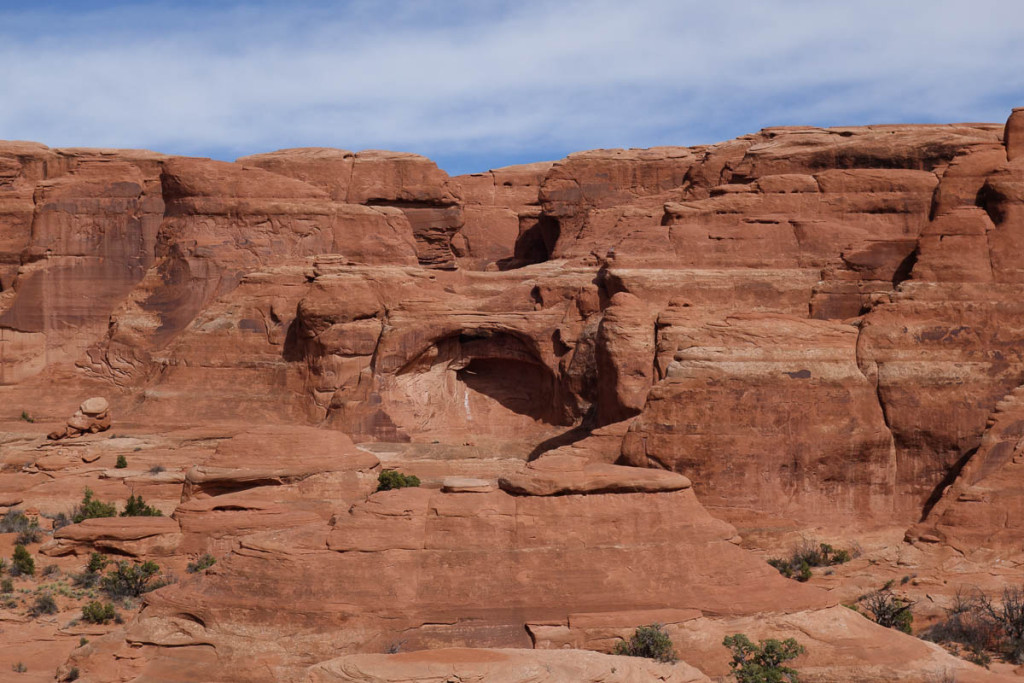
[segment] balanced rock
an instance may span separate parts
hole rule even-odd
[[[89,433],[96,433],[108,430],[111,425],[108,400],[101,397],[94,397],[84,401],[74,415],[68,420],[67,425],[63,430],[57,430],[47,435],[50,440],[57,440],[69,437],[74,437]]]

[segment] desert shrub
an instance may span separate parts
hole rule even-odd
[[[42,571],[42,576],[47,578],[52,577],[59,575],[60,571],[59,566],[51,564],[44,567]]]
[[[12,665],[12,671],[19,673],[24,673],[28,671],[27,666],[22,662],[20,661]]]
[[[115,468],[121,469],[126,468],[128,465],[126,457],[124,454],[119,454],[116,459]]]
[[[196,559],[198,560],[188,563],[186,570],[189,573],[196,573],[212,567],[216,562],[216,558],[212,555],[208,553]]]
[[[1024,663],[1024,587],[1010,586],[1004,588],[1000,603],[978,590],[968,596],[958,591],[950,608],[946,610],[946,619],[926,630],[922,635],[926,639],[953,646],[954,652],[977,664],[987,666],[991,661],[991,653],[1000,654],[1006,661],[1017,664]],[[959,652],[961,646],[966,648],[966,653]]]
[[[420,479],[414,475],[405,475],[395,470],[382,470],[378,477],[378,486],[377,491],[383,491],[409,487],[416,487],[420,486]]]
[[[81,636],[79,642],[79,647],[82,647],[89,643],[89,639],[84,636]]]
[[[139,516],[162,516],[163,514],[160,510],[146,504],[141,495],[136,496],[132,493],[126,503],[125,509],[121,512],[120,516],[124,517]]]
[[[895,629],[910,634],[912,629],[913,615],[911,609],[914,603],[905,597],[900,597],[894,594],[891,589],[892,582],[888,582],[883,588],[863,596],[859,600],[865,610],[875,622],[882,626]]]
[[[110,602],[104,603],[97,601],[92,601],[82,607],[82,620],[88,623],[97,624],[105,624],[115,619],[117,615],[114,605]],[[88,643],[87,639],[84,643],[80,641],[80,646]]]
[[[59,611],[56,601],[50,593],[44,593],[41,595],[37,596],[29,611],[30,616],[37,617],[46,614],[55,614]]]
[[[923,632],[921,637],[934,642],[956,645],[957,654],[961,646],[967,649],[966,658],[975,663],[987,667],[992,658],[987,652],[998,650],[1002,639],[1002,634],[999,625],[991,616],[987,608],[986,598],[980,593],[969,595],[958,589],[950,608],[946,609],[946,618]]]
[[[71,667],[68,671],[63,680],[67,682],[77,681],[80,676],[80,672],[78,667]]]
[[[65,512],[60,512],[49,516],[52,521],[52,529],[55,531],[66,526],[68,526],[73,523],[71,519]]]
[[[9,579],[3,579],[0,583],[0,593],[7,594],[13,593],[14,589],[13,582]]]
[[[109,560],[104,554],[97,552],[92,552],[90,558],[86,566],[86,571],[91,572],[100,572],[109,564]]]
[[[788,558],[769,558],[768,563],[779,571],[783,576],[801,581],[807,581],[812,575],[811,567],[833,566],[847,562],[852,558],[852,553],[847,550],[835,548],[829,544],[804,539],[798,546],[794,547]]]
[[[158,464],[153,466],[149,470],[149,474],[159,474],[167,470],[164,466]]]
[[[86,519],[97,518],[113,517],[117,516],[117,512],[116,505],[112,503],[105,503],[93,498],[93,492],[90,488],[85,488],[82,502],[76,506],[72,513],[72,519],[74,523],[80,523]]]
[[[30,416],[24,409],[21,413],[20,419],[29,423],[34,423],[35,419]]]
[[[1001,632],[1002,639],[1001,650],[1008,661],[1018,664],[1024,663],[1024,587],[1010,586],[1003,589],[1002,602],[997,605],[987,597],[982,598],[983,609],[996,624]]]
[[[760,640],[756,646],[744,634],[738,633],[724,639],[722,644],[732,651],[732,659],[730,666],[733,675],[739,683],[798,683],[798,671],[782,664],[793,659],[804,652],[805,648],[792,638],[781,641],[774,639]]]
[[[74,586],[78,588],[82,588],[86,589],[93,588],[98,584],[102,576],[102,575],[97,572],[92,572],[86,571],[79,573],[71,574],[71,579]]]
[[[636,657],[642,657],[664,662],[675,662],[677,658],[670,638],[661,624],[656,623],[638,627],[628,641],[619,642],[615,648],[615,654]]]
[[[19,510],[9,510],[0,520],[0,533],[18,533],[16,542],[20,544],[25,545],[38,542],[40,540],[42,533],[38,525],[38,521],[34,519],[29,519],[24,513]]]
[[[14,549],[10,571],[12,576],[27,575],[34,575],[35,571],[35,564],[34,560],[28,552],[24,545],[18,543]]]
[[[84,572],[71,575],[72,581],[76,587],[85,588],[93,588],[99,583],[101,576],[100,572],[110,563],[104,554],[97,552],[92,552]]]
[[[13,533],[22,531],[29,526],[30,521],[24,513],[16,509],[11,509],[0,518],[0,533]]]
[[[150,561],[140,564],[134,564],[127,561],[116,562],[115,569],[102,578],[100,584],[103,591],[113,598],[138,597],[145,593],[167,584],[167,580],[161,581],[158,577],[161,568],[154,562]]]
[[[19,532],[16,538],[16,543],[23,545],[28,545],[33,543],[37,543],[40,541],[42,534],[37,522],[33,521],[32,525],[23,531]]]

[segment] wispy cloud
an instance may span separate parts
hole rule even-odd
[[[0,137],[39,140],[51,145],[136,146],[223,158],[297,145],[403,149],[427,154],[453,173],[533,159],[556,158],[579,148],[708,143],[772,125],[1005,119],[1010,107],[1024,105],[1024,4],[1018,0],[929,0],[822,2],[783,0],[698,2],[674,0],[452,1],[258,2],[237,3],[63,2],[44,0],[29,10],[0,10]]]

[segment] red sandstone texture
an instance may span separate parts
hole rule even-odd
[[[839,604],[903,575],[921,624],[936,619],[963,585],[995,590],[1024,581],[1024,479],[1024,111],[1015,110],[1006,124],[775,128],[708,147],[585,151],[561,160],[450,178],[427,158],[395,152],[297,148],[222,162],[129,150],[53,149],[34,143],[0,142],[0,507],[47,515],[70,511],[87,487],[106,502],[142,495],[165,516],[92,519],[48,533],[29,551],[67,576],[98,550],[121,559],[155,561],[179,580],[144,596],[120,626],[74,623],[85,593],[59,592],[57,616],[31,617],[23,600],[4,607],[0,671],[25,662],[24,680],[52,680],[77,668],[83,680],[537,681],[721,680],[729,671],[723,636],[797,637],[808,649],[794,664],[809,681],[981,681],[1015,677],[1008,663],[987,671],[922,640],[876,625]],[[763,560],[802,535],[864,546],[863,557],[802,584],[783,578]],[[615,645],[649,622],[664,624],[682,661],[673,666],[614,656]],[[379,472],[396,468],[423,480],[420,488],[375,492]],[[215,566],[191,575],[185,565],[208,552]],[[17,580],[26,590],[63,590],[41,578]],[[3,534],[0,551],[9,557],[14,534]]]

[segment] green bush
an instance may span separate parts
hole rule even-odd
[[[123,454],[119,454],[116,459],[115,468],[121,469],[128,467],[126,456]]]
[[[80,672],[78,667],[71,667],[66,675],[63,680],[67,682],[77,681],[80,676]]]
[[[150,561],[140,564],[133,564],[127,561],[117,562],[115,569],[101,579],[101,589],[112,598],[138,597],[145,593],[166,585],[167,581],[161,581],[156,577],[160,572],[160,567],[154,562]]]
[[[405,475],[395,470],[386,470],[381,471],[378,477],[378,486],[377,491],[383,491],[403,488],[408,487],[419,487],[421,482],[415,475]]]
[[[79,523],[87,519],[113,517],[117,516],[117,512],[116,505],[112,503],[105,503],[93,498],[93,492],[90,488],[85,488],[82,502],[76,506],[72,514],[72,519],[74,523]]]
[[[7,594],[13,593],[14,589],[13,582],[9,579],[3,579],[0,583],[0,593]]]
[[[21,420],[25,421],[29,423],[34,423],[35,419],[30,416],[27,412],[28,411],[23,410],[21,414]]]
[[[150,506],[145,503],[141,495],[137,496],[131,494],[126,504],[125,509],[121,512],[120,516],[124,517],[141,516],[161,516],[164,514],[158,509]]]
[[[102,603],[98,601],[92,601],[82,607],[82,620],[88,623],[97,624],[105,624],[115,619],[117,615],[113,603]],[[80,642],[80,646],[85,644],[89,641],[85,640],[85,642]]]
[[[27,575],[34,575],[35,571],[35,564],[34,560],[28,552],[24,545],[16,544],[14,550],[10,572],[12,576]]]
[[[744,634],[738,633],[724,639],[723,644],[732,651],[732,660],[730,666],[733,675],[739,683],[798,683],[798,671],[782,664],[793,659],[804,652],[805,648],[792,638],[781,641],[774,639],[760,640],[756,646]]]
[[[779,571],[783,576],[803,582],[811,578],[812,574],[811,567],[832,566],[850,561],[852,555],[849,550],[837,549],[827,543],[818,543],[805,539],[802,543],[794,548],[788,558],[769,558],[768,563]]]
[[[86,566],[86,571],[89,572],[96,573],[101,571],[109,564],[109,560],[104,554],[97,552],[91,553],[89,561]]]
[[[84,572],[71,575],[72,581],[76,587],[85,588],[91,588],[97,585],[101,578],[100,572],[109,564],[109,560],[104,554],[97,552],[92,552]]]
[[[29,611],[30,616],[37,617],[46,614],[50,615],[58,613],[58,607],[55,600],[52,595],[48,593],[37,596],[32,606]]]
[[[12,671],[19,673],[24,673],[28,671],[27,666],[22,662],[20,661],[12,665]]]
[[[662,662],[675,662],[677,658],[670,638],[661,624],[654,623],[646,626],[639,626],[629,640],[620,642],[616,645],[615,654],[620,655],[647,658]]]
[[[196,573],[212,567],[216,563],[216,559],[212,554],[207,553],[198,558],[197,560],[188,564],[186,570],[189,573]]]

